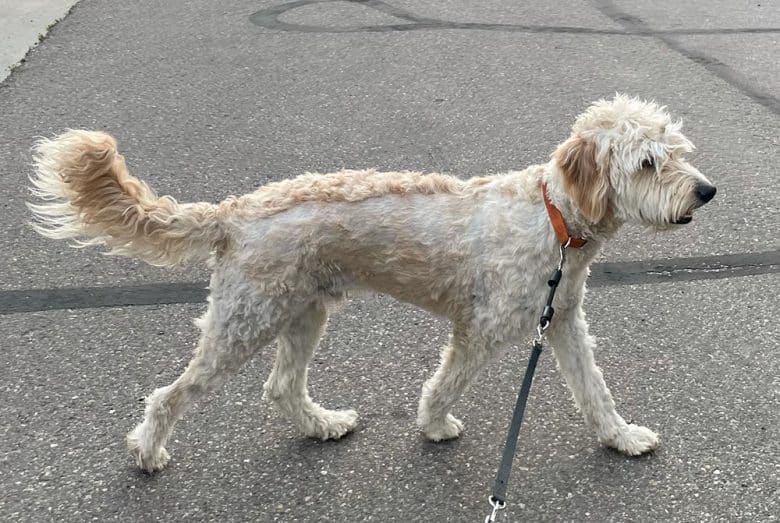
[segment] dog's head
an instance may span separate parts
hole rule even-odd
[[[694,210],[711,200],[717,189],[706,177],[684,159],[684,154],[693,151],[693,145],[681,132],[681,122],[672,120],[662,106],[617,94],[612,101],[603,100],[597,101],[576,119],[571,137],[557,148],[553,155],[563,178],[563,187],[588,222],[595,225],[608,218],[643,224],[658,229],[665,229],[677,224],[690,223]]]

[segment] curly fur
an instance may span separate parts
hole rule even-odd
[[[532,331],[547,292],[547,277],[557,261],[558,243],[541,200],[540,184],[546,183],[551,200],[562,211],[572,235],[588,238],[587,246],[568,253],[564,277],[555,300],[556,318],[548,332],[559,366],[588,425],[602,442],[632,456],[654,449],[659,439],[651,430],[623,421],[593,357],[594,339],[589,335],[582,306],[588,267],[603,245],[628,221],[663,230],[691,220],[693,211],[714,197],[715,187],[682,157],[693,147],[662,106],[619,95],[612,100],[599,100],[576,119],[571,136],[556,149],[547,163],[504,174],[461,180],[450,176],[409,172],[342,171],[330,174],[310,174],[259,188],[253,193],[219,203],[178,204],[172,197],[157,197],[147,185],[129,174],[112,138],[97,132],[69,131],[53,140],[42,140],[36,145],[32,193],[44,201],[30,207],[38,218],[37,230],[50,238],[73,238],[83,245],[104,243],[116,254],[136,256],[154,264],[169,265],[210,257],[213,269],[208,310],[198,323],[202,333],[195,356],[180,378],[148,396],[145,420],[128,435],[128,446],[140,467],[150,471],[162,468],[170,457],[164,447],[177,421],[193,402],[218,386],[263,346],[277,339],[277,354],[264,396],[306,436],[337,439],[355,428],[359,418],[354,410],[331,411],[312,401],[307,390],[307,366],[327,322],[327,305],[354,288],[386,293],[449,318],[454,328],[436,373],[423,385],[417,422],[429,440],[456,438],[464,426],[449,410],[486,362],[508,344],[520,342]]]

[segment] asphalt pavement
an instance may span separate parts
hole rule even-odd
[[[355,298],[335,314],[310,370],[312,397],[328,407],[354,407],[362,415],[360,430],[341,441],[324,443],[301,438],[260,398],[273,353],[269,346],[222,389],[189,411],[169,444],[171,465],[155,476],[136,471],[125,451],[123,437],[141,419],[144,395],[174,379],[187,363],[197,334],[191,320],[205,311],[205,265],[170,271],[41,238],[28,225],[26,180],[34,137],[85,126],[115,134],[132,170],[159,191],[183,201],[216,200],[305,172],[368,167],[448,172],[464,177],[544,163],[587,103],[618,91],[657,100],[685,122],[685,132],[698,147],[691,161],[718,186],[718,195],[686,227],[665,235],[628,227],[597,261],[586,306],[592,331],[600,340],[597,357],[623,416],[659,431],[663,444],[653,455],[631,459],[599,446],[579,417],[549,352],[541,356],[502,521],[775,521],[780,518],[780,281],[779,72],[780,7],[775,1],[691,1],[473,2],[353,1],[117,2],[81,0],[0,84],[0,335],[0,465],[0,521],[482,521],[528,349],[520,344],[491,365],[453,410],[467,425],[460,439],[442,444],[426,443],[413,423],[421,384],[435,367],[449,325],[419,310],[378,295]]]

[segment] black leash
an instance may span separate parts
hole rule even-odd
[[[547,301],[537,326],[537,337],[533,340],[532,350],[522,385],[519,392],[506,440],[501,462],[496,477],[492,493],[488,500],[493,510],[486,518],[484,523],[492,523],[496,521],[497,512],[506,507],[506,492],[510,475],[524,413],[538,359],[543,349],[542,341],[545,332],[549,327],[555,311],[552,305],[556,291],[562,277],[562,269],[565,258],[565,249],[569,246],[568,242],[560,245],[560,259],[558,267],[548,282],[550,288]]]

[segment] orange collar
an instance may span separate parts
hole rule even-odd
[[[552,202],[549,197],[546,183],[541,183],[543,198],[549,217],[551,223],[558,239],[561,245],[566,247],[577,248],[584,246],[587,242],[585,239],[572,237],[569,233],[566,223],[561,212]]]

